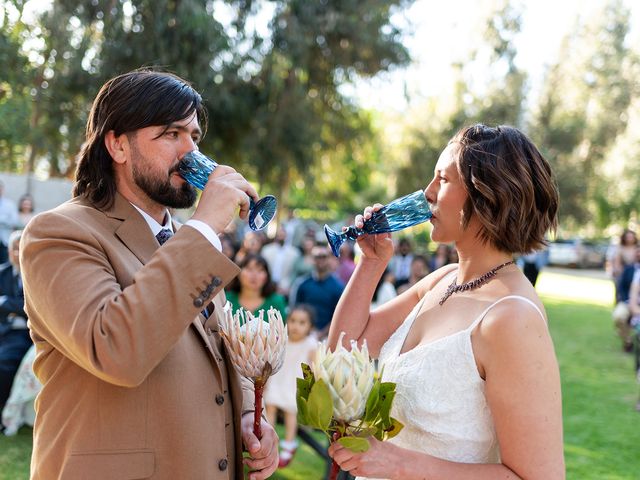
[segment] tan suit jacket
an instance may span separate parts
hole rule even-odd
[[[34,370],[44,387],[37,398],[31,478],[40,480],[69,479],[113,480],[140,479],[242,479],[239,413],[252,408],[253,394],[243,390],[219,337],[217,319],[224,302],[223,288],[240,270],[193,227],[183,226],[161,249],[144,219],[124,198],[118,195],[112,209],[100,211],[79,197],[33,219],[22,236],[21,252],[26,308],[37,353]],[[212,298],[215,310],[208,320],[199,313]]]

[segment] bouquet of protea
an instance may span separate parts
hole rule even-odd
[[[400,422],[389,416],[395,392],[395,383],[381,381],[381,377],[369,356],[366,341],[359,350],[356,342],[352,340],[350,351],[342,346],[343,332],[340,336],[336,350],[331,352],[324,341],[318,348],[311,366],[302,363],[303,378],[297,378],[297,394],[298,422],[325,432],[331,441],[336,441],[355,452],[364,452],[370,447],[367,437],[372,436],[382,441],[391,438],[399,433],[403,426]],[[338,465],[333,461],[330,479],[336,479],[339,472]]]
[[[260,425],[261,421],[263,392],[268,378],[279,370],[283,364],[287,338],[287,333],[280,312],[272,306],[267,313],[268,321],[263,320],[264,310],[260,310],[259,315],[255,318],[252,313],[241,308],[234,313],[231,305],[228,301],[225,306],[223,318],[219,323],[222,336],[235,367],[241,375],[250,380],[254,385],[255,400],[254,421],[253,431],[257,438],[262,438]]]

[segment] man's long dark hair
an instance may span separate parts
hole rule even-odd
[[[116,191],[116,184],[112,158],[105,145],[105,135],[112,130],[116,136],[150,126],[167,126],[173,122],[183,119],[196,112],[203,134],[206,132],[207,122],[206,112],[200,94],[185,80],[171,73],[148,69],[140,69],[114,77],[102,87],[93,103],[86,128],[86,139],[80,152],[76,172],[76,181],[73,188],[73,197],[84,196],[99,208],[109,208],[113,203]]]

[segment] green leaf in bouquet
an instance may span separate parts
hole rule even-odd
[[[302,365],[304,373],[307,366],[306,372],[310,374],[308,376],[305,372],[304,378],[296,378],[296,401],[298,413],[297,412],[298,423],[305,425],[310,425],[310,419],[308,413],[307,401],[314,381],[313,375],[307,365],[303,364]]]
[[[346,437],[342,437],[337,440],[341,445],[355,453],[359,453],[366,452],[370,447],[369,441],[365,438],[348,436]]]
[[[350,433],[350,435],[357,437],[366,438],[370,436],[375,436],[379,429],[374,426],[370,426],[372,427],[367,427],[359,429]]]
[[[308,412],[307,401],[300,396],[296,396],[297,412],[297,423],[304,425],[310,425],[311,422],[309,416]]]
[[[391,421],[391,425],[389,428],[385,429],[383,440],[386,440],[394,437],[402,430],[404,426],[401,422],[394,418],[391,418],[390,421]]]
[[[312,385],[307,379],[301,378],[296,378],[296,396],[305,399],[303,400],[308,400]]]
[[[302,363],[301,362],[301,366],[304,380],[308,381],[310,383],[311,387],[315,381],[315,378],[312,371],[310,366],[308,364]]]
[[[389,391],[381,395],[381,399],[380,414],[382,419],[383,427],[386,430],[391,424],[391,420],[390,413],[393,400],[395,396],[395,391]]]
[[[394,382],[381,382],[380,387],[380,395],[383,395],[389,392],[395,391],[396,385]]]
[[[326,432],[330,424],[333,414],[333,401],[329,388],[323,380],[318,380],[313,385],[307,401],[307,413],[311,426],[315,427]]]
[[[370,422],[374,421],[378,414],[379,406],[380,402],[379,401],[380,387],[381,385],[378,379],[374,383],[372,388],[367,399],[363,420],[366,422]]]

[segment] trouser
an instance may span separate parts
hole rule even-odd
[[[6,263],[8,260],[8,249],[7,244],[2,241],[0,241],[0,264],[2,263]]]
[[[14,377],[24,356],[32,344],[28,329],[12,329],[4,332],[0,337],[0,414],[10,394]]]
[[[539,273],[539,270],[535,263],[525,262],[523,268],[523,272],[526,277],[531,283],[534,287],[536,284]]]

